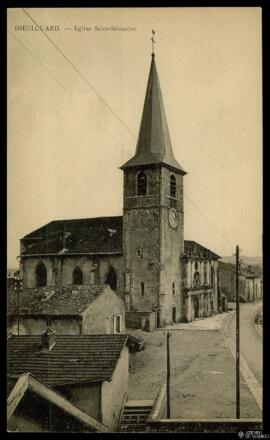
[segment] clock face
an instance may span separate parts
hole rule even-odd
[[[172,207],[169,211],[169,224],[172,228],[176,228],[178,224],[178,218],[177,211],[173,208]]]

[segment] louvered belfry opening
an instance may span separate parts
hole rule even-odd
[[[147,193],[147,177],[145,172],[139,172],[139,174],[137,176],[137,195],[139,196],[146,195]]]

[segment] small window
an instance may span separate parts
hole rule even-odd
[[[174,175],[171,175],[170,178],[170,196],[175,198],[176,196],[176,179]]]
[[[147,193],[147,177],[145,172],[139,172],[139,174],[137,176],[137,195],[139,196],[148,194]]]
[[[115,315],[114,318],[114,333],[121,333],[121,316],[119,315]]]
[[[193,279],[193,287],[199,287],[201,283],[200,282],[200,275],[198,271],[197,270],[194,274]]]
[[[144,297],[145,292],[144,291],[144,284],[142,281],[140,285],[141,292],[141,296]]]
[[[175,295],[175,284],[173,281],[172,286],[172,294]]]
[[[138,249],[137,247],[137,254],[138,258],[143,258],[143,249],[139,247]]]

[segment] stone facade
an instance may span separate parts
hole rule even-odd
[[[173,313],[176,313],[176,320],[180,321],[182,300],[181,291],[181,279],[180,256],[183,251],[184,244],[183,237],[183,176],[163,166],[152,166],[143,168],[147,178],[147,195],[136,195],[136,178],[142,168],[132,168],[124,171],[124,204],[123,233],[124,261],[126,281],[125,286],[126,302],[128,296],[129,310],[134,311],[143,311],[147,312],[160,309],[160,325],[171,323]],[[175,229],[169,225],[169,211],[172,206],[178,213],[178,223]],[[170,197],[170,175],[176,176],[176,197]],[[174,306],[176,311],[172,312]]]
[[[240,301],[246,302],[250,302],[258,300],[262,298],[263,294],[262,283],[262,279],[260,274],[252,273],[252,271],[241,270],[239,277],[239,291]],[[236,279],[235,268],[234,264],[219,262],[220,286],[220,290],[222,294],[226,295],[229,301],[235,301],[236,297]]]
[[[185,293],[185,305],[184,309],[185,321],[189,322],[197,318],[202,318],[210,316],[219,311],[218,264],[218,260],[209,260],[197,258],[185,258],[183,264],[183,289]]]
[[[104,334],[125,333],[125,309],[124,302],[116,293],[111,290],[109,286],[105,286],[97,297],[93,299],[89,296],[88,304],[82,303],[75,309],[66,306],[65,303],[74,300],[74,292],[75,288],[65,288],[65,291],[69,289],[70,294],[65,297],[64,301],[60,300],[64,295],[61,291],[54,294],[42,303],[44,307],[39,307],[39,312],[34,308],[34,304],[42,300],[40,299],[33,300],[36,290],[40,291],[41,289],[35,289],[30,298],[31,289],[24,291],[24,295],[22,299],[21,310],[19,317],[19,326],[16,305],[16,297],[14,305],[8,315],[8,332],[14,335],[20,334],[21,335],[39,335],[45,332],[48,325],[55,331],[57,335],[79,335]],[[28,304],[31,306],[32,312],[23,311]],[[82,294],[81,289],[76,287],[77,297]],[[29,298],[26,297],[29,292]],[[91,285],[88,290],[91,290]]]
[[[82,285],[100,285],[109,284],[107,278],[110,269],[116,273],[116,290],[114,286],[110,286],[118,293],[118,295],[123,297],[124,288],[123,287],[124,278],[123,273],[123,260],[122,256],[114,255],[106,255],[97,257],[85,255],[83,256],[56,255],[54,256],[25,256],[21,261],[21,271],[23,274],[24,288],[32,288],[37,287],[37,268],[39,264],[44,264],[47,274],[47,280],[46,285],[49,286],[73,285],[73,270],[78,267],[82,273]]]
[[[94,383],[88,383],[76,384],[57,388],[60,393],[65,396],[76,406],[89,415],[93,417],[98,421],[109,427],[111,431],[115,431],[117,426],[124,399],[128,391],[128,379],[129,357],[128,347],[126,345],[122,351],[117,362],[114,372],[110,381],[102,381]]]

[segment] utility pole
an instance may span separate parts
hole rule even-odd
[[[236,255],[235,253],[236,259],[236,418],[240,420],[240,318],[239,289],[239,247],[237,244],[236,249]]]
[[[21,275],[17,276],[19,277],[15,277],[14,284],[14,289],[17,294],[17,334],[19,335],[20,317],[20,292],[22,291],[23,287],[23,279]]]
[[[171,333],[167,332],[167,419],[170,419],[170,339]]]

